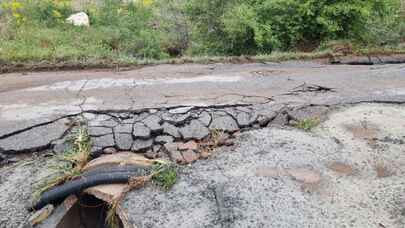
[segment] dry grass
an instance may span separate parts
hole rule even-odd
[[[263,62],[279,62],[293,60],[301,60],[305,61],[316,60],[324,60],[328,61],[329,59],[344,56],[342,53],[336,53],[332,50],[324,50],[326,51],[304,52],[274,52],[268,55],[246,56],[185,56],[178,58],[160,59],[162,60],[150,59],[140,59],[129,57],[125,58],[121,56],[116,58],[115,57],[107,58],[88,58],[84,60],[37,60],[23,62],[17,61],[4,61],[0,67],[0,73],[36,71],[71,70],[94,69],[105,69],[128,70],[140,68],[146,66],[165,64],[184,64],[191,63],[202,64],[225,63],[237,64]],[[397,48],[377,48],[359,49],[353,50],[352,56],[394,55],[400,55],[405,54],[405,45]]]
[[[54,156],[54,165],[48,167],[57,174],[47,178],[42,182],[32,196],[35,200],[39,198],[42,193],[56,186],[64,183],[75,178],[81,174],[84,167],[88,162],[90,158],[91,144],[90,138],[88,134],[87,128],[80,126],[72,135],[68,142],[70,145],[70,149],[62,154]]]

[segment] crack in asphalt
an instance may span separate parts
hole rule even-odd
[[[332,88],[324,86],[313,84],[307,84],[305,81],[304,83],[290,90],[291,91],[282,95],[297,95],[301,93],[323,93],[332,92],[336,92],[335,88]]]
[[[136,89],[137,85],[134,79],[130,88],[125,90],[124,93],[127,94],[131,101],[130,107],[123,109],[107,109],[103,110],[89,109],[86,110],[84,106],[88,98],[83,93],[89,80],[87,78],[76,93],[76,97],[82,101],[77,106],[81,109],[79,113],[63,115],[55,119],[20,129],[1,135],[0,136],[0,141],[34,129],[56,123],[58,121],[65,119],[73,119],[80,117],[88,121],[85,116],[85,114],[105,115],[110,116],[115,122],[120,122],[124,118],[118,114],[138,115],[144,113],[149,113],[151,109],[161,112],[168,112],[175,109],[182,108],[190,106],[181,105],[166,107],[133,109],[136,103],[136,99],[131,92]],[[218,104],[203,106],[192,106],[189,111],[200,110],[202,111],[210,109],[214,109],[218,111],[223,111],[236,122],[239,120],[233,115],[225,110],[226,108],[249,107],[253,107],[256,105],[265,105],[275,101],[275,97],[270,97],[255,95],[250,95],[235,93],[227,93],[216,97],[205,99],[212,100],[218,100],[225,96],[235,96],[242,97],[234,104]],[[280,95],[288,95],[297,96],[303,93],[320,93],[337,92],[334,88],[312,84],[304,83],[301,85],[294,88],[287,93]],[[17,154],[37,152],[43,151],[51,148],[54,141],[62,139],[70,132],[73,127],[73,125],[66,129],[60,137],[53,139],[47,144],[36,147],[19,150],[6,150],[0,147],[0,153],[7,154]],[[333,105],[354,105],[364,103],[374,103],[397,104],[401,105],[405,104],[405,100],[370,99],[364,99],[354,102],[342,102]],[[271,121],[275,119],[280,115],[287,115],[287,121],[291,120],[295,120],[288,112],[298,107],[285,102],[283,107],[278,110],[271,110],[276,112],[276,116]],[[263,102],[249,103],[237,103],[247,99],[263,99]],[[332,105],[326,105],[312,104],[308,102],[302,108],[320,106],[328,107]],[[191,121],[187,117],[184,121],[185,122]],[[211,116],[210,122],[212,122],[212,114],[214,113],[209,113]],[[183,124],[174,124],[177,126],[181,126]]]

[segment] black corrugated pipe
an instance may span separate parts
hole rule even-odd
[[[97,174],[107,173],[126,172],[133,172],[136,176],[145,175],[149,167],[148,166],[138,165],[131,165],[115,166],[111,167],[110,165],[106,165],[104,166],[100,166],[90,170],[86,171],[79,176],[84,177],[86,177]]]
[[[99,185],[108,184],[127,183],[131,177],[138,176],[139,172],[139,169],[134,170],[130,170],[124,171],[109,172],[107,173],[102,171],[102,169],[100,173],[96,173],[89,175],[84,175],[79,178],[66,183],[62,185],[56,187],[42,194],[40,199],[34,204],[30,210],[38,210],[47,205],[48,204],[55,204],[60,203],[68,196],[72,194],[78,194],[83,190],[87,188]]]

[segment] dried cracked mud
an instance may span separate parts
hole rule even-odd
[[[76,118],[87,118],[95,143],[94,152],[101,153],[107,149],[122,150],[132,150],[182,163],[193,163],[180,168],[180,178],[172,190],[165,192],[151,185],[130,193],[123,202],[131,221],[136,228],[157,227],[405,227],[405,182],[403,178],[405,170],[405,105],[362,103],[354,105],[324,106],[305,106],[283,105],[271,102],[258,105],[210,107],[179,107],[171,109],[149,109],[138,112],[100,113],[83,113],[79,116],[68,116],[18,132],[2,136],[0,141],[5,165],[1,168],[0,197],[0,227],[18,227],[30,216],[23,207],[31,196],[36,181],[51,173],[46,168],[47,158],[42,154],[35,158],[24,158],[21,154],[46,149],[51,153],[58,153],[63,147],[63,138],[73,125],[69,124]],[[179,149],[186,141],[201,143],[214,131],[224,132],[232,141],[232,146],[217,147],[207,159],[195,160],[202,156],[199,151],[193,151],[195,159],[187,160],[191,155]],[[4,141],[43,131],[51,127],[58,133],[30,148]],[[310,132],[294,128],[289,125],[307,118],[320,118],[322,123]],[[18,159],[17,163],[5,164]]]

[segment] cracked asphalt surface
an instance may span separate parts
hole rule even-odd
[[[235,138],[236,146],[216,149],[214,156],[205,161],[199,161],[182,171],[182,177],[172,192],[165,193],[150,187],[130,194],[124,204],[134,225],[138,227],[307,227],[403,227],[405,184],[401,181],[404,171],[405,110],[405,64],[364,66],[326,65],[315,62],[285,62],[281,63],[223,64],[199,65],[195,64],[150,66],[136,70],[117,72],[103,70],[97,71],[16,73],[0,75],[0,147],[8,153],[26,153],[58,148],[70,128],[71,120],[81,115],[90,120],[96,146],[100,151],[111,146],[123,150],[130,149],[141,152],[151,151],[156,156],[166,156],[173,161],[189,163],[200,157],[198,153],[176,155],[173,151],[159,152],[173,143],[205,139],[212,130],[220,129]],[[0,196],[0,227],[18,227],[28,216],[21,206],[29,197],[34,181],[44,176],[44,158],[40,158],[27,165],[5,166],[2,171],[0,186],[7,194]],[[320,186],[307,185],[281,173],[290,173],[294,168],[306,173],[317,172],[321,177]],[[312,133],[303,132],[288,127],[305,118],[319,118],[323,123]],[[266,168],[266,176],[254,177],[257,169]],[[354,174],[345,180],[340,172],[347,173],[351,168]],[[30,176],[32,180],[19,189],[20,182]],[[4,219],[14,213],[15,219]],[[350,195],[355,191],[359,199]],[[14,194],[9,188],[18,189]],[[331,170],[330,164],[336,162]]]
[[[313,62],[284,62],[286,63],[248,64],[222,64],[200,65],[195,64],[151,66],[136,70],[120,72],[104,71],[57,72],[5,74],[0,76],[0,107],[2,111],[1,119],[5,122],[32,119],[45,118],[54,115],[77,112],[79,103],[86,109],[96,109],[103,110],[188,105],[202,105],[248,103],[259,103],[276,96],[278,100],[318,103],[335,103],[347,101],[400,99],[405,97],[404,64],[392,65],[358,66],[336,65],[324,65]],[[322,96],[305,95],[292,97],[283,95],[304,83],[313,84],[334,88],[336,93],[329,93]]]

